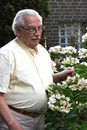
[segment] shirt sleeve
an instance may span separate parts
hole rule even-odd
[[[10,76],[10,68],[9,61],[5,55],[0,53],[0,92],[5,93],[7,93],[8,88],[9,84]]]

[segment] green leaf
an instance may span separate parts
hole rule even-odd
[[[87,130],[87,122],[84,122],[81,126],[80,130]]]

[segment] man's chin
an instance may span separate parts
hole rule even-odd
[[[34,47],[38,45],[39,43],[39,41],[35,42],[34,41],[32,45],[34,46]]]

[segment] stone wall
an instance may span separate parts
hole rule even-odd
[[[46,33],[47,42],[48,48],[51,46],[59,45],[58,44],[58,24],[62,22],[79,22],[83,25],[82,26],[84,25],[84,28],[86,23],[87,23],[87,0],[48,0],[49,2],[50,7],[51,11],[49,15],[48,16],[45,21]]]

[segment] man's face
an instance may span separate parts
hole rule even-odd
[[[25,18],[24,22],[25,20],[24,25],[19,27],[19,31],[20,29],[19,34],[19,39],[30,48],[34,49],[38,44],[41,38],[42,34],[42,27],[40,19],[36,16],[30,16],[26,15],[25,17],[24,15],[24,20]]]

